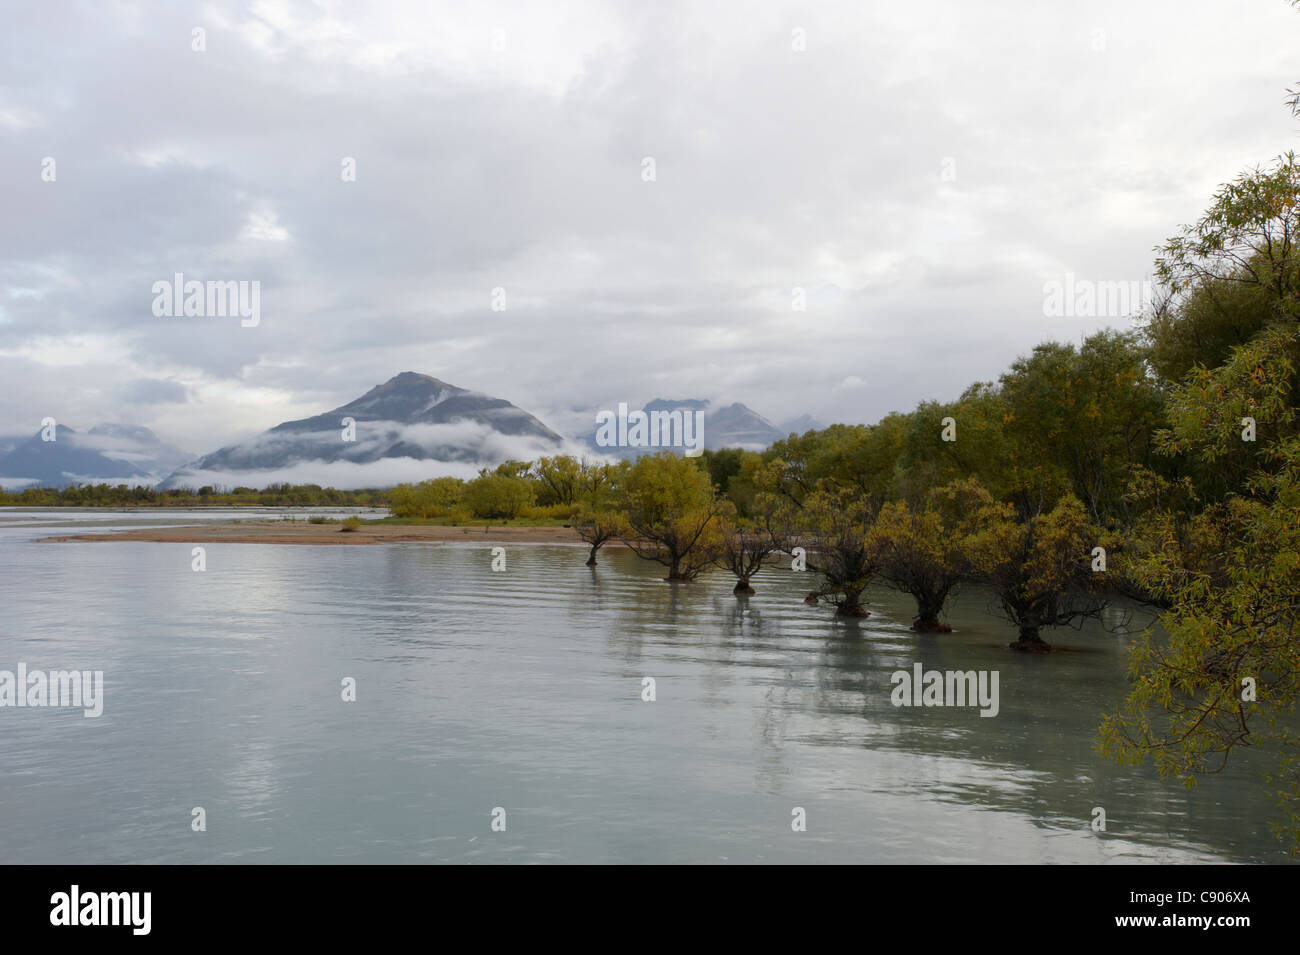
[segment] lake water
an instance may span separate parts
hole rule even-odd
[[[1147,769],[1121,769],[1092,751],[1099,719],[1125,692],[1123,636],[1096,628],[1048,635],[1068,651],[1040,659],[1008,652],[1009,628],[987,613],[987,596],[968,590],[952,607],[952,635],[919,636],[908,630],[910,602],[881,588],[869,592],[871,618],[847,623],[801,601],[811,577],[779,566],[755,578],[756,596],[739,601],[721,573],[682,587],[664,583],[661,568],[609,549],[593,570],[580,547],[510,545],[499,573],[486,543],[333,547],[208,544],[206,572],[191,571],[190,545],[142,543],[36,544],[31,538],[84,526],[193,521],[195,516],[0,512],[0,668],[103,670],[104,714],[91,720],[75,709],[0,707],[0,861],[11,863],[612,862],[628,863],[1289,861],[1265,822],[1273,810],[1257,780],[1263,765],[1241,762],[1189,792]],[[1000,710],[992,719],[973,708],[891,706],[889,674],[919,662],[927,669],[998,671]],[[1106,832],[1091,830],[1093,807],[1105,808]],[[190,827],[195,806],[206,812],[206,832]],[[356,702],[342,700],[344,678],[356,680]],[[645,677],[655,679],[655,701],[642,701]],[[792,831],[796,806],[806,815],[806,831]],[[492,830],[496,809],[504,810],[505,831]]]

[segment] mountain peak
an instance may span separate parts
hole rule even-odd
[[[423,393],[434,391],[452,391],[461,392],[466,391],[435,377],[411,371],[405,371],[370,389],[359,401],[376,394],[381,394],[396,391],[419,391]]]
[[[431,384],[441,387],[454,387],[443,381],[432,376],[411,371],[404,371],[392,377],[380,387],[391,385],[407,386],[419,384]]]
[[[407,461],[407,471],[434,477],[449,465],[475,466],[499,464],[506,458],[555,453],[564,439],[536,418],[506,400],[459,387],[428,375],[405,370],[342,406],[308,418],[281,422],[250,442],[223,448],[198,460],[172,475],[164,486],[192,483],[267,483],[309,468],[323,484],[361,486],[363,467],[386,461]],[[428,470],[408,467],[415,462],[429,462]],[[376,477],[371,486],[396,482]],[[351,437],[343,437],[345,427],[354,429]]]
[[[190,458],[188,453],[162,441],[147,427],[101,422],[83,433],[61,423],[56,426],[53,441],[44,441],[40,432],[0,452],[0,486],[36,484],[47,486],[65,486],[71,483],[152,484]]]
[[[642,410],[649,411],[674,410],[674,409],[707,410],[711,402],[707,399],[685,399],[675,400],[656,398],[646,404]]]

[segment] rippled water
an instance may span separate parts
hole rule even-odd
[[[592,570],[581,547],[510,545],[505,572],[493,572],[489,544],[334,547],[208,544],[206,573],[191,571],[189,545],[141,543],[32,544],[40,529],[0,521],[0,667],[104,670],[105,710],[98,720],[60,709],[0,708],[0,861],[29,863],[202,862],[960,862],[1287,861],[1265,824],[1271,810],[1252,766],[1242,762],[1189,793],[1146,770],[1120,769],[1091,751],[1100,715],[1124,696],[1124,637],[1097,628],[1049,637],[1072,651],[1030,659],[1005,650],[1010,631],[986,612],[987,597],[972,591],[960,596],[949,619],[960,632],[932,638],[908,631],[909,602],[883,589],[870,592],[872,618],[848,623],[801,602],[810,578],[778,567],[756,579],[757,596],[738,601],[721,574],[681,587],[661,581],[661,568],[609,549]],[[968,708],[894,708],[888,675],[916,662],[929,669],[998,670],[1001,713],[989,719]],[[1105,834],[1088,826],[1097,805],[1108,813]],[[206,810],[207,832],[191,831],[191,810]],[[341,680],[357,682],[357,702],[342,702]],[[807,832],[790,828],[794,806],[806,810]],[[656,701],[642,702],[642,678],[656,679]],[[492,831],[494,808],[505,809],[506,831]]]

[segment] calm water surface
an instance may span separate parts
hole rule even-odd
[[[757,596],[738,601],[720,573],[683,587],[661,581],[662,570],[621,551],[605,551],[593,570],[580,547],[510,545],[505,572],[493,572],[489,544],[334,547],[208,544],[206,573],[191,571],[189,545],[138,543],[37,544],[32,538],[73,528],[197,520],[193,514],[0,512],[0,668],[104,670],[104,713],[88,720],[77,710],[0,708],[0,861],[14,863],[385,862],[1287,862],[1266,824],[1271,808],[1256,778],[1263,765],[1242,762],[1189,792],[1147,770],[1120,769],[1092,751],[1100,715],[1124,696],[1124,635],[1092,628],[1049,637],[1070,652],[1029,659],[1004,649],[1012,633],[987,612],[987,594],[961,594],[949,619],[959,632],[935,638],[910,632],[910,602],[881,588],[870,592],[872,618],[848,623],[801,602],[811,578],[778,567],[756,579]],[[973,708],[894,708],[888,676],[917,662],[929,669],[999,671],[1000,714],[982,719]],[[1108,813],[1105,834],[1089,829],[1097,805]],[[793,807],[806,810],[807,832],[791,831]],[[341,700],[341,680],[356,679],[357,702]],[[206,810],[207,832],[191,831],[191,810]],[[641,701],[643,677],[656,679],[656,702]],[[495,807],[506,812],[506,832],[491,831]]]

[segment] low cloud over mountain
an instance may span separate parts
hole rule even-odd
[[[161,440],[149,428],[100,423],[83,433],[63,425],[57,425],[20,440],[0,453],[0,486],[15,488],[28,485],[63,486],[75,483],[98,483],[140,485],[155,484],[180,464],[190,458],[191,454]]]
[[[312,417],[284,422],[247,441],[231,445],[197,458],[161,440],[149,428],[103,423],[81,433],[60,424],[55,441],[43,440],[41,433],[17,439],[9,448],[0,447],[0,486],[13,487],[28,485],[65,486],[74,482],[187,487],[262,487],[278,483],[309,483],[341,488],[384,487],[440,476],[471,477],[508,459],[531,460],[543,455],[564,454],[633,458],[659,447],[599,446],[594,430],[571,442],[527,412],[504,399],[461,388],[427,375],[404,371],[349,403]],[[689,438],[708,450],[734,446],[759,451],[790,433],[739,402],[715,408],[705,399],[653,400],[641,410],[690,416]],[[694,431],[697,412],[703,415],[703,442]],[[813,424],[806,414],[798,424]]]
[[[464,389],[425,375],[405,371],[347,404],[311,418],[281,423],[248,442],[222,448],[180,469],[163,483],[165,487],[214,485],[262,487],[275,482],[312,483],[343,488],[384,486],[446,475],[467,477],[509,458],[527,459],[565,451],[565,440],[532,415],[505,400]]]

